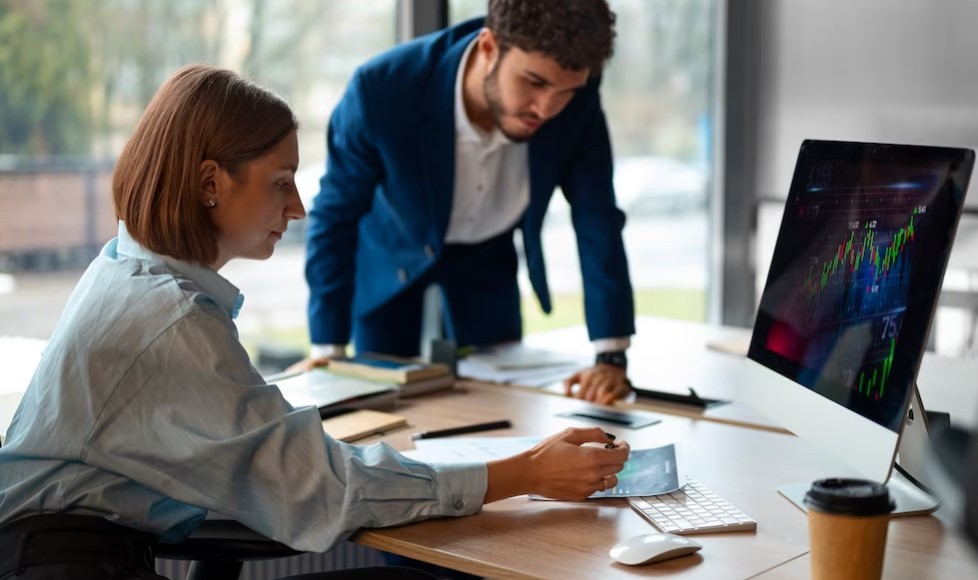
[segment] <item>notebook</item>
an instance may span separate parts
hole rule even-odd
[[[368,409],[361,409],[327,419],[322,421],[324,431],[335,439],[349,443],[378,433],[382,433],[406,425],[407,421],[405,417],[389,413]]]

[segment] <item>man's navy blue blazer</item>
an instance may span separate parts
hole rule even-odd
[[[443,248],[453,200],[455,147],[455,81],[462,54],[481,28],[483,19],[475,19],[400,45],[360,66],[332,114],[327,133],[328,163],[308,219],[306,275],[310,290],[309,317],[311,339],[314,344],[347,344],[350,338],[352,317],[365,315],[393,298],[434,264]],[[634,332],[633,296],[621,233],[625,217],[615,204],[612,182],[612,152],[598,90],[599,78],[593,78],[558,116],[546,122],[529,141],[530,201],[521,225],[530,281],[544,311],[550,313],[551,303],[541,245],[541,230],[545,213],[556,186],[561,187],[570,205],[583,274],[586,320],[591,339],[631,336]]]

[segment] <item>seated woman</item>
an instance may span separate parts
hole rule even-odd
[[[569,429],[516,456],[486,464],[436,467],[408,459],[384,444],[356,447],[325,436],[315,407],[294,408],[256,372],[238,339],[234,321],[244,298],[218,271],[234,258],[268,259],[290,222],[305,215],[293,178],[298,164],[297,121],[282,99],[226,70],[199,65],[182,68],[158,90],[117,162],[112,189],[120,228],[83,275],[68,302],[0,450],[0,578],[156,578],[148,552],[153,540],[180,541],[212,511],[229,516],[262,534],[303,551],[326,551],[361,527],[389,526],[426,518],[473,514],[488,502],[530,492],[559,499],[582,500],[595,491],[614,486],[629,452],[626,444],[608,449],[581,446],[587,441],[608,442],[601,429]]]

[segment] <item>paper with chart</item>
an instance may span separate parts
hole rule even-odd
[[[655,448],[632,449],[628,460],[618,476],[618,485],[614,488],[593,494],[591,498],[643,496],[657,495],[677,490],[686,479],[679,470],[675,445],[669,444]],[[526,450],[540,442],[540,437],[487,437],[483,438],[446,438],[415,441],[416,450],[404,452],[408,457],[428,463],[464,463],[481,462],[508,457]]]
[[[658,495],[678,490],[686,479],[679,472],[674,443],[659,447],[647,449],[631,450],[630,456],[623,469],[618,475],[618,484],[615,488],[592,494],[590,498],[645,496]]]

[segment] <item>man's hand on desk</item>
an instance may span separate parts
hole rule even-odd
[[[289,373],[307,372],[315,368],[328,366],[331,357],[308,357],[289,366],[284,372]]]
[[[599,363],[593,367],[579,371],[564,381],[565,395],[572,396],[588,401],[603,404],[611,404],[616,400],[626,397],[630,392],[626,369],[613,365]]]
[[[595,492],[615,487],[618,482],[616,475],[622,469],[630,451],[629,445],[621,440],[613,442],[601,428],[569,428],[546,439],[531,449],[506,459],[491,461],[487,464],[488,482],[484,503],[529,493],[559,500],[582,501]],[[587,443],[598,443],[588,447]]]

